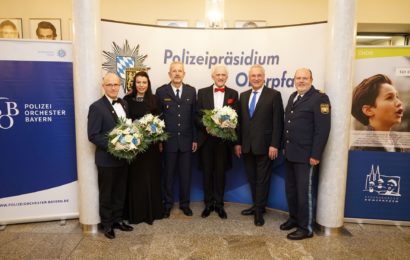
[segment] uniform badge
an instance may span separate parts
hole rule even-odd
[[[329,104],[323,103],[321,104],[320,105],[321,113],[324,114],[329,114],[330,109]]]
[[[171,98],[164,98],[164,101],[171,101]]]

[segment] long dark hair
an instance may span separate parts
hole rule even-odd
[[[156,111],[156,99],[152,92],[151,83],[149,76],[145,71],[140,71],[136,73],[133,79],[132,94],[130,95],[134,98],[138,97],[137,96],[136,79],[138,77],[143,77],[147,78],[148,83],[148,87],[144,95],[144,100],[148,105],[150,111],[153,112],[155,109]]]

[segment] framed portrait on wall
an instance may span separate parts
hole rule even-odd
[[[158,19],[157,21],[157,25],[172,27],[188,27],[188,21],[184,20],[172,20],[162,19]]]
[[[266,26],[266,21],[264,20],[242,20],[238,21],[235,21],[235,28],[253,28],[262,27]]]
[[[206,21],[202,20],[198,20],[197,22],[196,20],[196,28],[206,28]],[[225,28],[228,28],[228,22],[225,20],[223,24],[224,29]]]
[[[61,19],[57,18],[30,18],[30,24],[29,22],[30,30],[30,38],[34,39],[45,40],[60,40],[62,39],[61,32]]]
[[[0,38],[18,39],[23,37],[22,30],[22,19],[20,18],[0,18]]]

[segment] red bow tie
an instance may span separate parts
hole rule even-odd
[[[224,93],[225,89],[223,88],[216,88],[215,87],[214,92],[220,92]]]

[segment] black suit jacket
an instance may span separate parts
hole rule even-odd
[[[267,154],[270,146],[280,149],[281,147],[281,139],[283,128],[283,105],[280,92],[263,86],[261,94],[255,108],[254,113],[252,118],[250,118],[249,111],[249,100],[253,89],[251,89],[240,94],[240,107],[239,111],[240,117],[240,138],[239,142],[242,146],[242,152],[247,153],[251,152],[256,155],[263,155]]]
[[[213,84],[209,87],[203,88],[198,90],[197,111],[197,116],[196,121],[198,129],[198,148],[200,148],[209,136],[202,122],[202,118],[204,114],[203,110],[209,110],[214,109],[214,95]],[[225,87],[223,106],[229,106],[238,112],[238,92],[231,88]]]
[[[191,85],[183,84],[182,88],[182,94],[180,100],[176,97],[170,84],[166,84],[157,89],[156,93],[159,103],[159,108],[161,115],[165,122],[165,130],[169,133],[169,137],[165,144],[165,152],[177,152],[178,150],[183,152],[192,151],[192,142],[197,142],[197,133],[195,125],[196,105],[196,90]]]
[[[125,160],[118,159],[112,155],[107,151],[108,147],[108,139],[107,134],[117,125],[118,118],[113,107],[105,95],[89,107],[88,120],[88,137],[89,141],[96,145],[95,158],[95,162],[97,166],[104,167],[116,167],[125,165]],[[119,101],[127,115],[127,105],[124,100]]]
[[[329,99],[327,95],[318,91],[312,86],[311,88],[297,103],[293,104],[293,101],[298,92],[291,93],[285,112],[284,142],[285,154],[288,161],[301,163],[308,163],[311,157],[315,159],[320,160],[324,149],[328,139],[331,123],[331,111]]]

